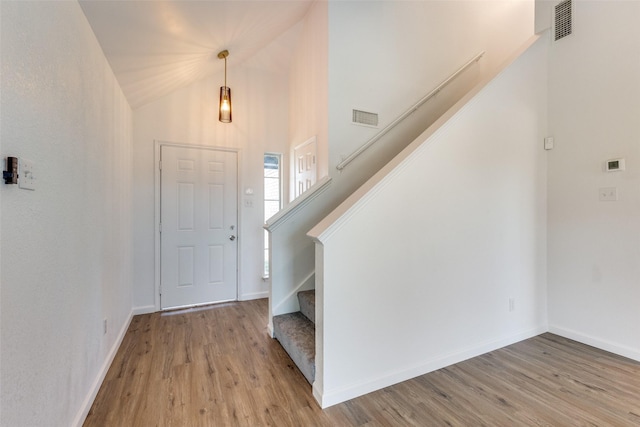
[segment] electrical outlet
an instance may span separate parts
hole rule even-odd
[[[509,298],[509,312],[511,312],[515,311],[515,299],[513,298]]]
[[[106,318],[104,319],[103,320],[103,335],[106,335],[108,330],[108,322]]]

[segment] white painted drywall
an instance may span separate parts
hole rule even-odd
[[[279,314],[297,308],[295,290],[300,286],[305,287],[314,270],[314,245],[305,234],[317,223],[398,153],[470,89],[483,76],[489,74],[533,33],[533,1],[452,2],[332,1],[328,5],[328,63],[329,147],[328,172],[332,179],[331,187],[302,210],[280,224],[272,235],[272,281],[273,296],[292,296],[287,300],[271,301]],[[487,53],[482,60],[401,125],[341,172],[334,167],[342,158],[380,130],[351,124],[351,109],[356,108],[380,113],[381,128],[433,88],[476,54],[483,50]],[[320,86],[317,80],[309,78],[308,64],[316,64],[305,57],[305,66],[293,67],[291,97],[296,97],[300,82]],[[309,24],[309,28],[321,33],[323,26]],[[302,44],[313,50],[314,45],[305,39]],[[302,96],[311,97],[308,90],[301,90]],[[306,110],[301,109],[300,117],[305,117]],[[301,125],[298,129],[312,129]],[[292,121],[297,116],[292,111]],[[317,43],[322,39],[310,39]]]
[[[289,85],[289,129],[290,153],[298,145],[315,136],[317,144],[317,177],[321,178],[328,174],[327,154],[328,150],[328,108],[327,104],[328,90],[328,15],[328,1],[315,1],[300,24],[301,28],[299,37],[291,58]],[[294,187],[294,180],[291,179],[290,194],[295,194]]]
[[[29,191],[2,184],[2,240],[1,313],[0,322],[1,360],[0,425],[5,426],[69,426],[81,423],[130,319],[132,306],[131,111],[78,4],[74,2],[4,2],[0,2],[2,46],[1,119],[2,158],[15,156],[31,160],[35,165],[36,191]],[[103,318],[108,320],[108,332],[103,336]]]
[[[329,169],[331,174],[336,174],[335,167],[343,157],[352,153],[379,130],[351,124],[351,109],[359,109],[380,114],[380,129],[392,121],[478,53],[487,51],[482,60],[465,73],[465,78],[473,79],[491,72],[533,34],[534,2],[505,0],[464,1],[358,1],[337,1],[329,3],[329,134],[330,148]],[[452,98],[444,110],[435,110],[431,115],[443,112],[473,86],[462,84],[463,78],[428,104],[444,103],[446,98]],[[414,120],[412,125],[396,134],[402,136],[404,131],[413,136],[404,142],[404,147],[426,128]],[[401,142],[389,139],[381,142],[393,145]],[[428,122],[429,114],[420,121]]]
[[[535,22],[534,27],[536,34],[543,32],[545,30],[550,28],[553,22],[554,6],[560,1],[554,0],[535,0]]]
[[[160,308],[155,287],[155,255],[154,248],[157,226],[154,221],[154,174],[157,167],[154,163],[154,141],[233,148],[240,151],[239,180],[240,185],[238,237],[239,247],[239,300],[267,297],[268,283],[262,280],[264,260],[263,243],[263,156],[265,152],[287,153],[288,147],[288,74],[289,54],[298,30],[294,28],[266,47],[260,54],[241,64],[234,63],[232,48],[229,55],[227,82],[232,91],[233,122],[229,124],[219,123],[217,110],[219,91],[224,75],[212,76],[134,110],[133,154],[134,168],[134,254],[135,276],[134,303],[137,311],[153,311]],[[247,188],[254,190],[252,195],[244,194]],[[273,61],[274,54],[281,60]]]
[[[640,53],[640,1],[579,1],[574,3],[573,35],[551,44],[549,66],[549,134],[555,138],[555,148],[549,154],[549,215],[548,261],[549,303],[549,323],[552,331],[571,338],[640,360]],[[604,164],[609,158],[626,158],[626,172],[604,173]],[[618,202],[600,202],[598,195],[599,188],[617,187]]]
[[[417,139],[409,148],[413,152],[360,199],[345,201],[346,213],[333,222],[321,224],[310,233],[318,239],[317,291],[323,298],[318,301],[316,323],[320,341],[314,393],[325,407],[546,331],[546,154],[541,143],[546,127],[546,63],[548,40],[542,37],[427,140]],[[514,311],[509,311],[510,299],[514,299]]]

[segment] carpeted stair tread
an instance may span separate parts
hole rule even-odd
[[[274,337],[278,340],[311,385],[315,377],[315,325],[300,312],[296,312],[275,316],[273,317]]]
[[[298,293],[298,298],[300,306],[300,310],[311,322],[315,323],[315,290],[308,290],[306,291],[302,291]]]

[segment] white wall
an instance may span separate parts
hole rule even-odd
[[[329,131],[330,151],[329,170],[332,175],[337,174],[334,166],[380,130],[351,124],[351,112],[353,108],[379,113],[381,129],[406,110],[479,52],[487,51],[480,62],[471,68],[448,89],[424,107],[439,103],[441,107],[427,113],[418,121],[408,119],[413,124],[403,131],[412,136],[404,141],[399,129],[400,140],[387,139],[378,144],[401,145],[397,152],[422,132],[429,123],[430,115],[437,117],[471,88],[479,75],[486,75],[495,69],[533,33],[534,1],[491,0],[487,1],[332,1],[329,5]],[[465,79],[472,83],[464,85]]]
[[[391,171],[384,170],[364,186],[365,196],[354,195],[309,234],[317,238],[317,292],[321,297],[316,308],[317,348],[315,395],[325,407],[546,331],[546,155],[541,143],[546,127],[546,71],[547,39],[540,39],[431,137],[429,130],[406,150],[410,155]],[[514,299],[515,310],[509,311],[509,299]]]
[[[548,242],[549,322],[552,331],[571,338],[640,360],[640,214],[640,54],[640,2],[614,1],[574,1],[573,35],[551,44],[549,66],[549,135],[555,136],[555,149],[549,153],[549,238]],[[626,157],[626,172],[607,173],[602,170],[607,159]],[[618,202],[600,202],[598,196],[599,188],[617,187]]]
[[[295,289],[306,287],[314,269],[314,245],[306,235],[309,230],[413,140],[471,88],[484,75],[488,75],[533,33],[533,1],[517,1],[402,2],[394,1],[330,1],[328,5],[328,147],[320,146],[319,151],[329,149],[328,172],[332,180],[331,187],[302,210],[280,222],[272,235],[272,294],[285,299],[271,301],[278,314],[297,309]],[[356,108],[380,113],[380,129],[431,90],[472,57],[483,50],[487,53],[479,64],[473,66],[450,86],[341,172],[336,171],[336,164],[380,130],[351,125],[351,109]],[[292,75],[292,98],[298,95],[298,81],[320,87],[319,80],[310,79],[309,64],[316,63],[307,59],[299,69],[293,68]],[[313,41],[320,44],[323,27],[319,18],[310,28],[318,33]],[[313,50],[313,44],[307,40],[300,43]],[[310,98],[308,91],[301,90],[301,96]],[[300,117],[305,118],[308,110],[301,109]],[[292,111],[292,121],[297,119]]]
[[[227,81],[232,90],[233,122],[229,124],[219,123],[217,110],[219,90],[225,76],[217,75],[198,82],[135,110],[133,115],[134,127],[134,221],[135,235],[134,252],[135,274],[134,304],[138,312],[159,310],[155,286],[154,247],[157,225],[154,220],[154,141],[233,148],[240,150],[239,181],[240,185],[238,237],[239,247],[239,296],[241,300],[267,296],[268,284],[262,280],[264,262],[263,241],[263,156],[265,152],[287,153],[288,147],[288,77],[289,53],[295,41],[296,28],[274,41],[257,56],[240,65],[233,62],[233,48],[229,49]],[[244,195],[247,188],[253,188],[253,196]],[[252,207],[246,207],[247,200],[253,203]],[[274,55],[281,59],[274,62]]]
[[[37,189],[33,191],[19,189],[17,185],[1,185],[2,203],[2,274],[0,332],[1,350],[0,383],[0,424],[4,426],[69,426],[81,423],[130,319],[132,302],[131,201],[131,111],[78,4],[74,2],[6,2],[1,2],[2,123],[1,132],[3,165],[5,156],[15,156],[32,160],[36,165]],[[108,320],[108,332],[103,336],[103,318]]]
[[[328,108],[327,104],[328,90],[328,51],[328,2],[324,0],[318,0],[313,4],[305,17],[300,24],[301,28],[300,35],[292,55],[289,81],[289,127],[290,152],[296,146],[316,136],[317,148],[317,178],[327,176],[328,170],[327,158],[328,150]]]

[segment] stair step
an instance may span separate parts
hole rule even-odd
[[[299,302],[300,310],[311,322],[315,323],[315,290],[309,290],[305,291],[302,291],[297,294]]]
[[[274,337],[278,340],[310,384],[313,383],[315,376],[315,325],[300,312],[273,316]]]

